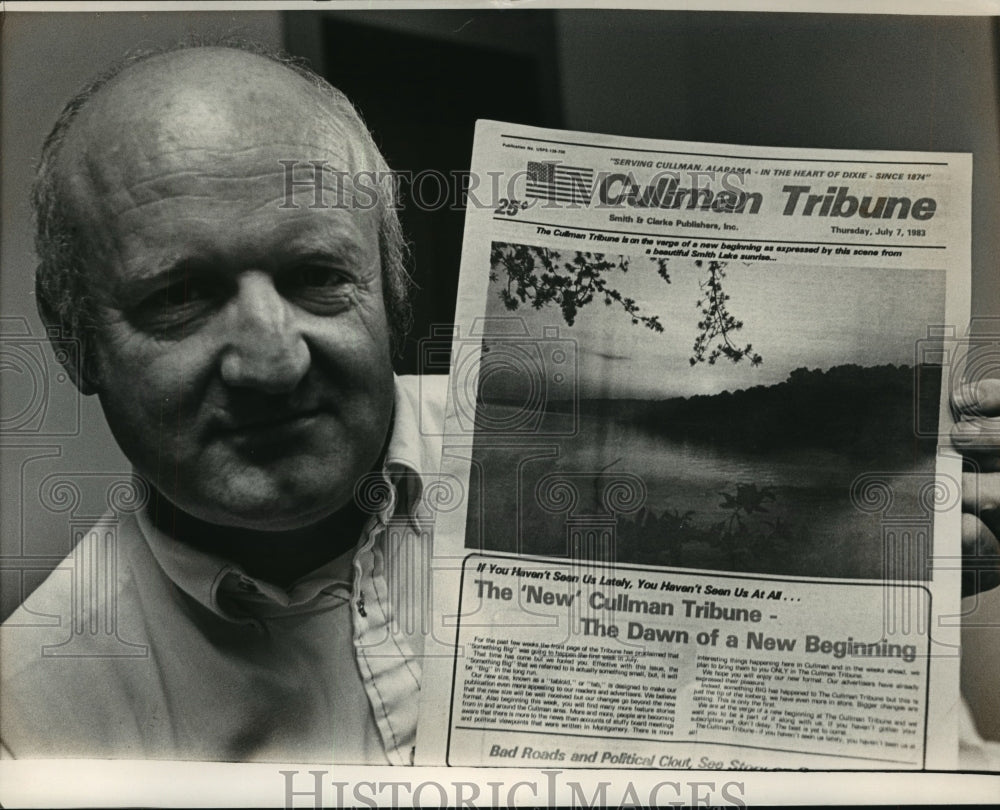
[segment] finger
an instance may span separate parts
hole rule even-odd
[[[974,515],[981,515],[988,512],[995,512],[1000,509],[1000,474],[986,474],[964,473],[962,477],[962,511]]]
[[[956,417],[965,415],[994,416],[1000,415],[1000,379],[984,379],[956,386],[952,393],[951,401]]]
[[[956,422],[952,427],[950,433],[951,442],[955,449],[964,454],[989,453],[1000,453],[1000,418],[991,418],[977,417]]]
[[[980,520],[971,514],[963,514],[962,519],[962,547],[963,551],[962,592],[963,597],[992,589],[1000,585],[1000,545],[994,532]]]

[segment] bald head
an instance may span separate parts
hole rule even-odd
[[[254,152],[306,162],[318,155],[332,156],[335,172],[373,172],[385,178],[378,188],[377,215],[386,307],[397,346],[408,324],[408,281],[403,262],[403,241],[394,205],[393,188],[386,164],[353,106],[340,92],[296,62],[255,47],[199,46],[131,56],[94,80],[65,107],[45,145],[33,196],[38,222],[36,245],[40,258],[37,277],[38,305],[44,320],[61,325],[63,332],[85,341],[96,293],[88,264],[103,250],[111,229],[104,226],[131,206],[157,203],[161,181],[187,162],[201,169],[215,165],[221,172],[238,171],[233,163]],[[281,203],[269,197],[241,201],[248,206]],[[189,193],[200,193],[193,178]]]
[[[219,47],[205,47],[162,53],[129,67],[103,86],[77,116],[66,137],[57,166],[57,174],[79,168],[73,161],[83,159],[84,166],[102,160],[112,164],[128,149],[147,155],[185,150],[212,152],[220,145],[235,149],[287,143],[304,130],[322,141],[315,146],[338,151],[353,170],[377,170],[381,161],[357,115],[347,100],[327,86],[327,91],[279,62],[254,53]]]
[[[81,121],[91,116],[107,117],[126,102],[130,108],[122,112],[137,123],[149,120],[182,123],[194,123],[204,116],[221,119],[229,117],[235,120],[269,120],[280,106],[301,113],[298,103],[305,103],[318,111],[329,107],[330,93],[321,92],[317,83],[284,63],[258,53],[226,47],[205,46],[158,53],[131,64],[106,81],[78,117]],[[344,106],[336,114],[343,118]]]

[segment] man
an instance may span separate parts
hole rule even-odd
[[[419,504],[421,491],[441,451],[417,429],[417,388],[393,376],[390,339],[406,328],[402,241],[385,164],[349,101],[322,81],[263,55],[226,47],[198,47],[154,55],[114,71],[69,105],[46,143],[35,195],[39,224],[39,308],[44,320],[68,327],[82,343],[82,359],[67,369],[83,392],[95,394],[150,503],[117,525],[117,580],[82,607],[66,572],[56,571],[8,622],[3,634],[2,738],[12,755],[410,763],[414,740],[420,670],[420,635],[400,628],[395,601],[407,572],[392,569],[403,557],[393,546],[427,543]],[[84,627],[112,608],[119,618],[113,639],[99,633],[62,655],[69,621]],[[76,552],[75,566],[106,552],[99,525]],[[64,616],[62,628],[37,628],[37,615]],[[316,205],[313,165],[322,165],[322,206]],[[365,507],[365,493],[384,481],[381,498]],[[285,160],[309,170],[287,176]]]
[[[425,578],[405,562],[427,553],[421,498],[440,451],[416,426],[414,388],[391,373],[389,336],[405,322],[399,233],[389,185],[378,185],[377,203],[354,178],[386,167],[352,108],[336,91],[268,57],[225,48],[196,48],[151,56],[111,75],[69,106],[47,142],[38,180],[40,312],[84,340],[82,361],[69,368],[81,389],[99,396],[111,428],[150,495],[144,508],[118,522],[115,584],[84,609],[76,606],[70,578],[58,570],[3,627],[0,731],[12,755],[407,763],[412,760],[422,636],[401,618],[403,601],[419,605]],[[92,634],[71,654],[60,654],[68,630],[33,626],[29,615],[69,616],[82,628],[109,612],[120,617],[114,636]],[[1000,403],[994,393],[958,403],[985,434]],[[320,206],[313,184],[286,177],[287,164],[325,166]],[[75,552],[74,569],[106,549],[100,525]]]

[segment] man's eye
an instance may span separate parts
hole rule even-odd
[[[300,288],[326,288],[335,287],[343,284],[348,280],[343,272],[336,268],[319,265],[307,265],[295,269],[286,280],[290,286]]]
[[[337,266],[320,263],[308,263],[290,269],[277,278],[279,291],[287,300],[316,315],[333,315],[343,311],[351,305],[355,289],[354,279],[349,271]]]
[[[209,284],[195,280],[187,279],[168,286],[149,298],[149,303],[163,307],[180,307],[190,303],[195,303],[211,298],[213,291]]]
[[[193,323],[210,310],[213,305],[223,294],[219,284],[209,279],[201,279],[188,276],[158,290],[148,296],[131,311],[130,318],[137,324],[153,332],[168,332],[185,327]]]

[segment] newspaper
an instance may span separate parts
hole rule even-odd
[[[961,460],[947,449],[948,393],[961,360],[955,328],[969,317],[971,155],[786,149],[643,140],[480,121],[476,132],[451,365],[441,481],[448,489],[435,526],[433,631],[426,644],[417,762],[458,765],[691,769],[911,769],[956,767]]]

